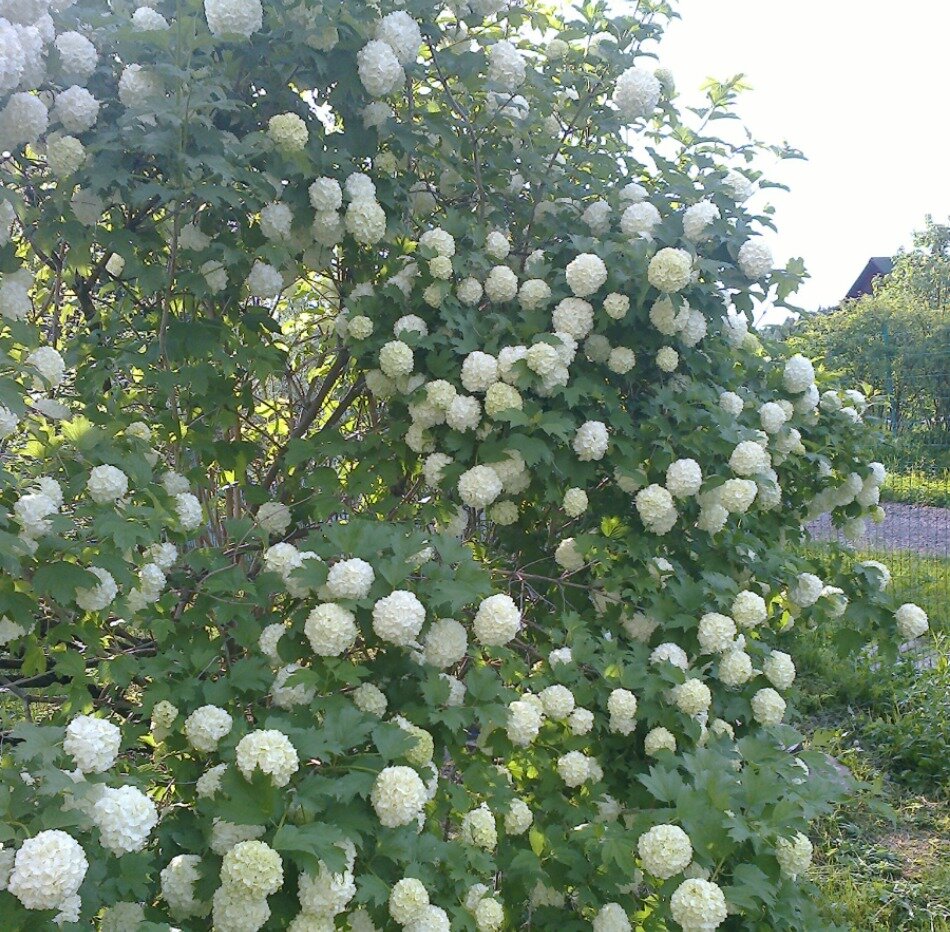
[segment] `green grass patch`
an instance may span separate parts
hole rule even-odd
[[[881,492],[882,501],[935,506],[950,508],[950,470],[944,470],[939,472],[911,470],[889,472]]]

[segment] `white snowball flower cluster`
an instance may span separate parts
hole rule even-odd
[[[630,932],[632,926],[622,906],[614,901],[601,907],[592,922],[593,932]]]
[[[380,368],[385,375],[392,379],[398,379],[412,373],[414,366],[413,350],[405,343],[399,340],[387,342],[381,349],[379,355]]]
[[[58,909],[64,901],[76,895],[86,875],[88,863],[83,849],[77,841],[61,830],[47,830],[25,840],[17,851],[7,888],[27,909],[45,910]]]
[[[569,263],[566,269],[567,283],[574,295],[581,298],[588,297],[600,289],[605,283],[608,275],[606,265],[600,257],[591,253],[584,253],[579,255]]]
[[[405,72],[392,47],[385,41],[373,39],[357,54],[358,71],[361,82],[367,93],[374,98],[388,96],[405,82]]]
[[[573,442],[573,448],[580,461],[599,461],[605,456],[609,442],[608,430],[605,424],[599,421],[587,421],[577,429]]]
[[[614,91],[613,100],[622,118],[629,122],[651,116],[656,109],[659,102],[662,88],[660,83],[653,73],[638,67],[630,67],[618,77]]]
[[[515,637],[521,626],[521,613],[514,601],[507,594],[495,594],[481,601],[473,622],[473,629],[476,637],[481,644],[488,647],[503,646]]]
[[[790,688],[796,677],[796,668],[790,655],[782,651],[772,650],[763,665],[763,672],[774,687],[781,690],[786,690]]]
[[[386,15],[377,25],[375,38],[389,45],[401,65],[408,65],[415,61],[423,41],[419,26],[409,14],[401,9]]]
[[[659,752],[664,750],[675,753],[676,749],[676,740],[674,735],[667,729],[661,726],[653,729],[647,734],[644,740],[644,751],[649,756],[656,756]]]
[[[426,663],[440,669],[444,669],[454,665],[466,655],[468,643],[466,628],[454,619],[444,618],[434,622],[423,639],[424,657]]]
[[[263,13],[261,0],[204,0],[204,8],[208,26],[212,34],[217,37],[242,37],[246,39],[262,28]]]
[[[523,84],[526,76],[526,63],[524,58],[514,45],[506,40],[501,40],[488,47],[487,52],[489,65],[487,77],[488,81],[506,91],[511,92]]]
[[[375,573],[372,566],[367,562],[359,558],[353,558],[340,561],[332,566],[328,574],[326,585],[327,591],[331,598],[338,599],[360,600],[366,598],[375,580]]]
[[[414,769],[406,766],[390,766],[381,771],[374,782],[371,794],[371,803],[382,825],[389,827],[399,827],[415,821],[421,813],[428,799],[426,788],[421,779]]]
[[[756,692],[751,701],[753,716],[758,723],[764,726],[772,726],[780,724],[785,714],[786,704],[778,692],[771,688],[767,687]]]
[[[694,717],[699,716],[708,711],[712,700],[712,696],[709,687],[697,678],[687,678],[685,682],[674,687],[671,691],[672,699],[679,710],[685,714]]]
[[[283,883],[283,868],[281,856],[264,842],[257,840],[247,840],[236,844],[224,855],[221,871],[221,880],[223,884],[231,886],[245,896],[260,898],[269,896],[278,891]]]
[[[107,771],[113,766],[119,751],[121,740],[121,732],[118,727],[104,719],[84,715],[80,715],[72,719],[67,726],[63,747],[65,752],[74,758],[77,768],[83,773],[99,773]]]
[[[743,477],[756,475],[764,472],[772,465],[768,452],[758,443],[754,441],[742,441],[734,449],[729,460],[729,466],[736,474]]]
[[[272,535],[280,535],[285,534],[290,525],[291,519],[290,509],[282,502],[273,501],[262,504],[258,510],[256,517],[258,523],[265,532]]]
[[[708,227],[722,216],[717,206],[708,200],[704,200],[688,208],[683,215],[684,236],[693,243],[701,242],[709,236]]]
[[[388,907],[390,916],[396,923],[405,926],[417,919],[429,905],[429,897],[428,892],[422,882],[415,878],[403,878],[394,885],[390,892]]]
[[[671,642],[666,642],[655,647],[650,655],[650,663],[655,664],[667,662],[685,671],[688,667],[689,663],[688,657],[685,651],[677,645]]]
[[[460,834],[463,841],[471,845],[482,848],[488,851],[494,850],[497,844],[497,830],[494,815],[485,803],[467,812],[462,819]]]
[[[75,78],[81,83],[93,73],[98,61],[98,54],[94,46],[86,37],[75,31],[68,31],[58,34],[54,44],[60,56],[63,71],[69,76]]]
[[[648,282],[660,291],[668,294],[680,292],[689,284],[692,276],[692,258],[688,252],[675,248],[667,247],[662,249],[652,258],[648,267]]]
[[[621,217],[621,232],[630,239],[639,239],[652,240],[654,230],[661,223],[661,216],[659,211],[650,201],[641,201],[627,207]]]
[[[62,383],[65,373],[65,363],[59,352],[52,347],[46,346],[41,346],[29,354],[24,361],[26,365],[33,367],[39,374],[45,384],[36,383],[36,390],[48,387],[54,388]]]
[[[252,732],[244,736],[238,743],[235,750],[237,767],[245,778],[250,780],[256,769],[270,777],[275,787],[286,786],[295,772],[299,769],[299,759],[295,748],[284,733],[275,729],[265,729]]]
[[[731,616],[741,628],[754,627],[763,623],[767,620],[767,607],[765,601],[759,594],[749,590],[742,590],[736,596],[733,601],[730,612]]]
[[[302,151],[306,146],[309,139],[309,132],[303,119],[295,113],[281,113],[273,116],[269,119],[267,133],[275,148],[283,152],[292,153]]]
[[[656,825],[640,836],[637,845],[642,866],[648,873],[662,880],[666,880],[683,871],[692,862],[693,850],[688,834],[677,826],[668,824]]]
[[[124,786],[117,788],[105,787],[93,807],[92,818],[100,833],[100,844],[117,856],[128,853],[142,850],[148,841],[148,837],[158,820],[157,810],[152,800],[135,787]]]
[[[502,482],[497,473],[491,466],[483,465],[477,465],[463,473],[458,482],[458,490],[460,498],[464,504],[472,508],[481,509],[493,503],[499,496],[503,490]]]
[[[773,402],[767,402],[760,407],[759,412],[762,429],[769,434],[775,434],[779,432],[785,424],[788,418],[788,414],[780,404]]]
[[[587,511],[589,503],[587,493],[581,488],[574,487],[567,490],[565,493],[562,506],[566,514],[572,518],[577,517]]]
[[[726,920],[728,914],[725,896],[717,884],[700,878],[691,878],[684,881],[672,895],[670,903],[672,917],[681,927],[684,932],[712,932]]]
[[[898,631],[904,640],[909,640],[922,636],[929,628],[929,621],[926,612],[914,603],[904,603],[896,610],[895,617]]]
[[[196,855],[176,855],[160,873],[160,879],[162,895],[168,905],[172,918],[183,919],[203,916],[209,911],[210,905],[195,898],[195,886],[200,879],[199,868],[202,859]]]
[[[537,737],[543,722],[543,711],[540,704],[524,700],[516,700],[509,703],[506,727],[508,737],[515,746],[526,747]]]
[[[625,735],[631,734],[636,726],[635,717],[638,705],[635,695],[627,689],[617,688],[609,694],[607,706],[610,717],[609,725],[610,731]]]
[[[120,469],[111,465],[101,465],[92,468],[87,483],[87,490],[91,498],[98,504],[107,504],[125,496],[128,490],[128,476]]]
[[[767,245],[760,240],[752,239],[746,241],[740,249],[738,255],[738,264],[744,275],[751,280],[757,281],[771,274],[773,267],[773,256]]]
[[[197,750],[204,753],[211,753],[217,749],[218,742],[230,732],[233,723],[231,715],[222,708],[212,705],[204,705],[195,710],[189,715],[184,724],[184,731],[186,739]]]
[[[723,684],[731,688],[740,686],[753,677],[753,670],[750,656],[744,651],[738,648],[730,648],[722,654],[719,662],[718,677]]]
[[[544,714],[552,720],[565,720],[575,708],[575,699],[571,691],[566,687],[560,684],[554,684],[541,691],[539,698],[542,704]]]
[[[473,393],[484,393],[494,384],[498,381],[498,366],[496,358],[489,354],[479,351],[468,354],[463,362],[461,373],[461,382],[466,391]]]
[[[91,588],[78,588],[75,592],[75,601],[78,607],[87,612],[94,612],[101,611],[111,605],[118,593],[117,586],[111,574],[106,570],[99,567],[90,567],[87,571],[98,578],[98,584]]]
[[[365,245],[372,245],[379,242],[385,235],[387,221],[385,212],[378,202],[372,197],[361,197],[351,201],[345,213],[345,229],[359,243]]]
[[[800,608],[807,608],[815,604],[821,596],[824,589],[824,583],[819,577],[810,573],[802,573],[797,576],[795,584],[789,593],[790,600]]]
[[[518,292],[518,280],[516,274],[506,265],[497,265],[491,269],[485,281],[484,292],[489,301],[496,303],[502,303],[514,300]]]
[[[803,834],[798,832],[791,839],[779,838],[776,843],[775,855],[783,875],[795,880],[801,875],[806,873],[812,862],[813,846],[809,839]]]
[[[410,646],[415,642],[425,622],[425,608],[414,594],[405,590],[396,590],[388,596],[380,599],[375,603],[373,610],[373,630],[381,639],[398,646]]]
[[[193,530],[201,525],[203,518],[202,510],[200,502],[196,496],[189,492],[183,492],[174,496],[176,517],[183,530]]]
[[[704,614],[700,620],[698,632],[698,640],[704,653],[720,653],[727,650],[733,645],[737,632],[737,627],[733,619],[720,613],[713,612]]]
[[[684,498],[694,495],[699,491],[703,480],[701,468],[695,460],[686,458],[675,461],[668,468],[666,472],[666,490],[675,498]]]
[[[783,385],[790,394],[799,394],[806,391],[815,384],[815,374],[813,364],[805,357],[797,353],[786,361],[783,372]]]
[[[579,751],[571,751],[558,758],[557,765],[558,774],[567,786],[573,788],[579,787],[591,777],[591,758]]]
[[[504,828],[507,835],[514,836],[521,835],[529,828],[533,821],[533,814],[529,806],[521,798],[515,798],[510,804],[504,819]]]
[[[671,529],[677,520],[677,514],[672,497],[669,491],[660,485],[653,484],[637,492],[635,499],[635,504],[639,515],[647,529],[656,534],[663,535]]]
[[[578,297],[566,298],[559,302],[552,315],[552,324],[556,332],[568,334],[576,340],[582,339],[589,334],[593,326],[593,308],[590,303]]]
[[[278,269],[271,265],[256,259],[247,278],[248,290],[251,295],[263,299],[271,299],[275,297],[283,290],[284,284],[283,277]]]

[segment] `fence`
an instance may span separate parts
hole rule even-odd
[[[920,352],[894,345],[885,326],[881,338],[886,351],[880,386],[883,401],[879,413],[890,441],[880,457],[889,471],[881,499],[887,516],[881,524],[868,524],[866,535],[853,545],[863,558],[877,559],[889,566],[902,598],[920,603],[934,617],[935,628],[950,632],[950,414],[950,345],[938,344]],[[819,540],[837,539],[838,534],[826,520],[815,523],[814,536]],[[901,360],[899,373],[890,365],[890,358]]]

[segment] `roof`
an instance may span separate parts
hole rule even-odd
[[[881,276],[890,273],[893,268],[893,260],[889,257],[872,257],[845,296],[849,299],[854,299],[871,293],[873,280]]]

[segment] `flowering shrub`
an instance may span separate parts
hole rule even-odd
[[[654,0],[612,19],[597,2],[561,21],[542,4],[484,0],[325,3],[218,0],[117,4],[4,0],[0,5],[0,351],[0,642],[6,694],[33,713],[5,731],[0,770],[0,912],[5,930],[82,923],[84,928],[279,929],[623,929],[821,928],[808,879],[808,825],[841,791],[820,754],[794,753],[793,660],[780,646],[792,625],[846,616],[849,650],[876,639],[882,660],[928,626],[919,607],[892,605],[886,568],[865,563],[847,578],[824,580],[796,549],[806,520],[828,510],[848,534],[876,515],[883,477],[861,392],[840,390],[801,356],[786,360],[748,330],[757,302],[787,299],[802,272],[775,268],[748,200],[761,184],[754,145],[736,148],[708,134],[710,119],[727,115],[732,91],[714,87],[704,113],[678,113],[672,76],[650,62],[670,5]]]

